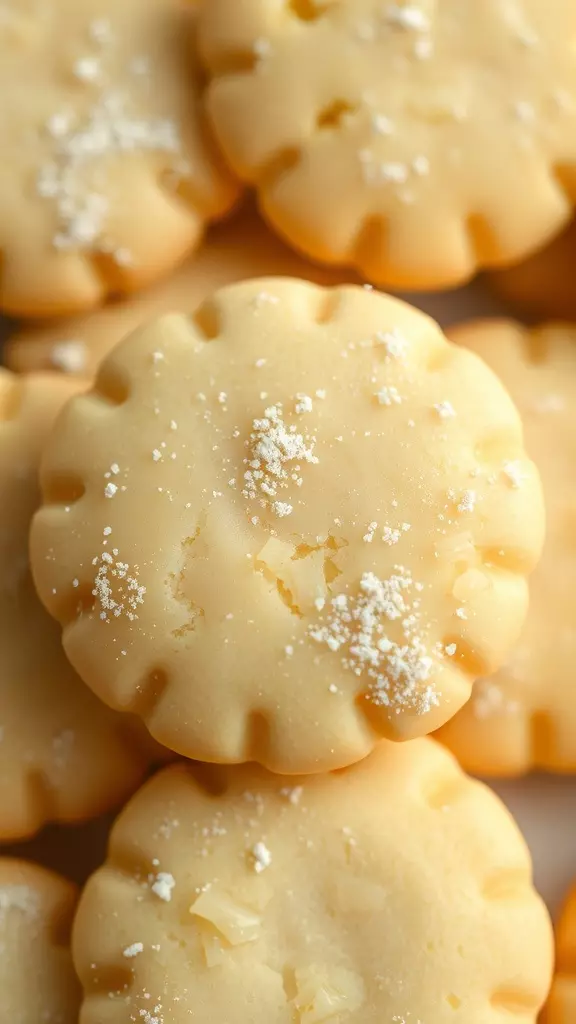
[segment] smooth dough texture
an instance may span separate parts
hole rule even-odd
[[[536,768],[562,772],[576,772],[576,687],[573,667],[576,660],[576,603],[573,597],[576,574],[576,482],[574,472],[576,461],[576,327],[550,326],[529,330],[509,321],[468,325],[450,333],[451,338],[483,357],[509,390],[523,418],[527,450],[541,471],[547,515],[547,533],[543,556],[531,581],[529,614],[518,644],[498,674],[475,683],[472,699],[439,734],[468,770],[495,775],[520,775]]]
[[[572,1024],[576,1019],[576,886],[566,902],[557,930],[557,952],[556,973],[545,1015],[544,1024]]]
[[[523,0],[511,3],[446,0],[212,0],[201,9],[200,51],[213,78],[206,97],[214,129],[230,163],[242,178],[257,185],[264,213],[293,244],[320,260],[357,266],[371,282],[395,288],[444,287],[469,278],[477,268],[518,259],[539,245],[566,221],[576,194],[576,6],[569,0]]]
[[[448,344],[435,322],[398,300],[355,286],[329,290],[296,280],[268,279],[223,288],[189,316],[163,317],[121,343],[101,366],[93,391],[68,403],[49,441],[42,471],[44,502],[32,528],[33,573],[44,604],[64,625],[64,648],[80,675],[109,705],[141,714],[153,736],[177,752],[206,761],[257,761],[286,774],[341,767],[366,755],[381,735],[406,739],[438,728],[468,699],[472,680],[500,666],[521,628],[527,604],[526,576],[541,551],[544,511],[537,472],[525,456],[519,416],[497,378],[475,355]]]
[[[490,274],[489,283],[496,293],[519,310],[546,317],[576,319],[576,284],[574,270],[576,259],[576,221],[572,221],[568,227],[548,245],[520,264]]]
[[[122,803],[141,783],[155,751],[141,723],[116,714],[98,701],[73,671],[62,651],[60,629],[43,608],[35,593],[28,562],[28,533],[31,518],[40,501],[37,478],[40,455],[45,437],[63,403],[79,389],[79,383],[59,375],[36,375],[23,379],[0,369],[0,675],[0,841],[27,838],[49,821],[73,821],[97,815]]]
[[[552,937],[546,910],[531,884],[530,858],[523,839],[503,805],[486,787],[465,777],[452,757],[430,739],[401,745],[383,741],[366,760],[340,773],[286,780],[251,766],[234,770],[184,765],[157,774],[128,805],[113,828],[107,863],[90,879],[82,897],[73,937],[74,962],[85,992],[80,1024],[125,1024],[150,1015],[167,1024],[184,1024],[191,1018],[201,1024],[315,1024],[452,1023],[459,1017],[468,1024],[497,1024],[520,1015],[524,1024],[533,1024],[547,992],[551,973]]]
[[[0,971],[1,1017],[6,1024],[77,1024],[81,997],[79,985],[74,972],[70,950],[70,931],[77,898],[76,886],[59,876],[37,865],[4,857],[0,861]]]
[[[225,285],[244,279],[271,275],[308,279],[324,286],[352,280],[355,275],[315,265],[303,260],[273,234],[251,208],[247,207],[237,216],[210,229],[200,249],[166,280],[134,297],[108,305],[84,315],[48,321],[37,325],[25,325],[11,335],[4,349],[4,360],[9,367],[19,373],[48,369],[91,376],[111,349],[131,331],[152,318],[168,312],[190,312],[211,292]]]
[[[128,292],[158,279],[198,243],[205,223],[229,209],[238,191],[215,151],[204,124],[194,46],[196,4],[176,0],[3,0],[0,15],[0,309],[18,315],[55,315],[95,307],[110,295]]]

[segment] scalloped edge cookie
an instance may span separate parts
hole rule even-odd
[[[110,706],[139,713],[154,736],[179,753],[207,761],[257,760],[278,772],[314,772],[348,764],[366,755],[381,735],[405,739],[437,728],[466,701],[472,679],[496,668],[517,636],[527,605],[526,575],[539,557],[543,526],[540,486],[533,465],[525,458],[519,416],[496,377],[474,355],[449,345],[434,321],[402,302],[356,286],[325,290],[305,282],[271,279],[222,288],[188,317],[163,317],[126,339],[102,364],[93,391],[67,405],[50,438],[41,474],[45,505],[35,518],[31,541],[36,584],[47,608],[64,624],[64,649],[82,677]],[[267,439],[275,436],[293,470],[279,469],[280,491],[251,471],[247,448],[268,465]],[[387,488],[373,475],[381,450],[402,454],[387,461]],[[516,489],[504,471],[506,460],[518,460],[526,485]],[[350,424],[335,396],[349,388]],[[372,622],[370,644],[357,623]],[[285,424],[274,401],[285,404]],[[193,477],[197,506],[188,490]]]
[[[553,937],[547,910],[532,886],[529,850],[508,811],[488,787],[465,776],[451,755],[430,739],[406,744],[381,743],[366,760],[332,775],[282,779],[254,766],[226,769],[185,763],[156,775],[127,806],[113,828],[107,862],[86,885],[74,927],[74,963],[84,987],[83,1024],[118,1024],[147,1010],[175,1023],[187,1020],[192,1006],[199,1021],[245,1022],[246,1007],[257,998],[249,1021],[313,1023],[336,1017],[358,1022],[419,1020],[447,1024],[459,1016],[468,1024],[498,1024],[505,1019],[533,1023],[547,993],[552,967]]]
[[[51,1024],[77,1024],[81,994],[73,966],[70,948],[70,933],[78,895],[76,886],[55,873],[35,864],[7,857],[0,857],[0,933],[2,992],[2,1018],[12,1024],[38,1024],[43,1020]],[[10,992],[13,984],[16,992]]]

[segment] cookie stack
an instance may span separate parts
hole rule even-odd
[[[552,941],[548,914],[532,883],[531,856],[517,826],[493,791],[464,772],[496,776],[576,771],[576,701],[568,667],[576,651],[572,408],[576,397],[576,327],[481,319],[444,332],[424,311],[386,291],[455,288],[483,270],[515,303],[554,315],[571,309],[570,232],[544,254],[531,255],[568,222],[576,195],[576,9],[563,2],[465,6],[453,0],[6,0],[0,11],[0,143],[0,308],[14,319],[0,371],[0,546],[3,655],[0,671],[0,867],[0,1019],[15,1024],[321,1024],[534,1023],[551,989]],[[70,826],[122,808],[110,834],[106,861],[91,876],[78,865],[81,895],[60,875],[70,851]],[[575,908],[569,904],[560,928],[558,971],[547,1011],[550,1024],[576,1020]],[[38,852],[27,840],[51,827],[56,858]],[[461,298],[445,306],[453,322]]]

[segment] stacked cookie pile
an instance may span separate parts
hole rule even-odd
[[[492,790],[465,773],[517,777],[533,771],[576,772],[576,693],[569,673],[576,649],[572,404],[576,401],[576,327],[556,322],[533,328],[511,320],[475,321],[444,333],[431,318],[388,291],[454,288],[486,269],[506,301],[547,316],[576,314],[573,227],[562,234],[576,199],[576,8],[562,0],[470,5],[454,0],[6,0],[0,7],[0,251],[0,308],[13,320],[0,371],[0,841],[0,1020],[16,1024],[392,1024],[535,1022],[547,998],[549,1024],[576,1022],[576,907],[569,903],[559,929],[556,979],[549,916],[532,883],[530,854],[516,824]],[[90,850],[94,875],[73,864],[83,892],[50,869],[74,860],[70,825],[117,813],[105,860]],[[29,842],[43,830],[57,852]]]

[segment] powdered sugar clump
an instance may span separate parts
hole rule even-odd
[[[343,593],[332,598],[330,614],[309,630],[309,634],[316,642],[326,644],[330,650],[341,653],[343,666],[353,671],[356,676],[368,676],[371,699],[376,705],[415,709],[420,714],[425,714],[438,704],[438,695],[429,683],[433,667],[433,660],[426,647],[420,626],[419,600],[412,598],[413,591],[422,591],[422,585],[415,583],[408,569],[395,565],[393,574],[387,580],[381,580],[372,572],[363,573],[360,583],[360,593],[352,598]],[[386,632],[386,622],[397,622],[402,632],[401,642],[391,639]]]

